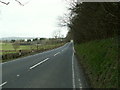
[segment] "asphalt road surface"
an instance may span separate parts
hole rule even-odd
[[[0,84],[0,88],[87,88],[88,86],[88,85],[84,76],[82,72],[78,66],[78,64],[75,56],[74,53],[73,43],[71,42],[70,42],[61,47],[58,48],[33,55],[11,61],[4,63],[2,63],[2,81]]]

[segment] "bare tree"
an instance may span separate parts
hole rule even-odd
[[[55,30],[53,33],[53,38],[60,38],[61,36],[61,31],[59,30]]]
[[[19,48],[20,48],[20,46],[19,42],[14,42],[12,45],[15,51]]]

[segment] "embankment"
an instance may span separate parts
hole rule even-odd
[[[79,61],[82,65],[85,70],[85,72],[87,75],[91,84],[91,87],[96,88],[114,88],[118,87],[118,52],[117,43],[116,39],[110,38],[111,39],[97,40],[85,43],[75,45],[75,47],[76,53],[79,58]]]

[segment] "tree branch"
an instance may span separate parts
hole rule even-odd
[[[24,4],[23,4],[18,0],[14,0],[18,3],[20,4],[18,5],[25,6],[25,4],[29,3],[30,1],[30,0]],[[0,0],[0,3],[2,3],[6,5],[7,5],[11,2],[7,2],[7,3]]]
[[[8,3],[1,1],[0,2],[1,3],[2,3],[6,5],[7,5],[11,2],[6,2]]]
[[[21,1],[16,0],[14,1],[18,2],[21,6],[23,6],[25,5],[20,2]]]

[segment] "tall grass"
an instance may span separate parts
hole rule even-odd
[[[87,43],[83,43],[81,44],[75,45],[75,49],[79,57],[81,58],[80,61],[83,65],[90,80],[92,87],[97,88],[116,88],[118,85],[118,69],[117,67],[118,63],[117,58],[118,60],[117,56],[118,58],[117,45],[116,40],[112,38],[108,39],[92,41]]]

